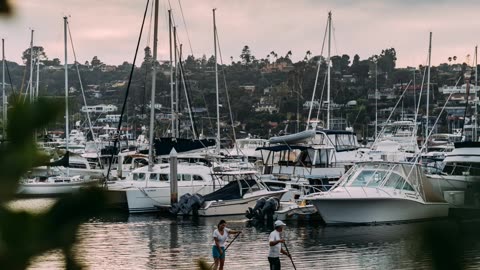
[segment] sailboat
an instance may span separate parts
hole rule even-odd
[[[357,151],[359,147],[355,133],[351,131],[330,129],[330,73],[331,59],[330,54],[331,42],[332,15],[329,11],[327,24],[328,28],[327,86],[327,119],[326,128],[315,125],[311,127],[307,126],[306,130],[293,134],[273,137],[269,139],[269,146],[261,147],[257,148],[257,151],[261,151],[264,166],[263,174],[272,174],[276,177],[286,180],[304,178],[311,176],[316,176],[308,180],[311,182],[329,184],[329,180],[338,179],[345,171],[345,166],[351,166],[354,162],[358,160]],[[311,103],[313,107],[313,100],[315,93],[320,66],[319,61],[317,72]],[[311,123],[310,119],[312,107],[310,108],[307,124]]]
[[[180,70],[181,80],[184,82],[184,72],[181,57],[177,57],[177,39],[176,28],[177,27],[172,27],[172,16],[171,11],[169,11],[169,35],[170,57],[170,79],[171,101],[171,137],[162,137],[155,139],[154,145],[155,149],[155,153],[157,156],[168,155],[174,147],[176,153],[189,152],[207,148],[215,145],[215,140],[204,138],[198,138],[197,133],[193,124],[193,120],[191,117],[192,124],[193,138],[181,138],[179,135],[179,120],[178,118],[179,114],[178,110],[179,98],[179,89],[178,74]],[[172,67],[174,67],[173,62],[175,62],[175,73]],[[174,72],[176,78],[174,83],[173,76]],[[174,59],[172,59],[172,50],[174,53]],[[172,36],[173,38],[173,51],[172,48]],[[183,82],[183,87],[187,86]],[[191,101],[187,100],[188,104]],[[172,33],[172,28],[173,28],[173,36]]]
[[[99,178],[87,177],[76,175],[72,176],[68,166],[66,168],[66,172],[62,172],[58,169],[53,171],[53,175],[47,167],[47,170],[51,173],[41,176],[26,177],[20,181],[19,187],[17,191],[17,195],[28,196],[46,196],[57,195],[75,192],[81,188],[91,185],[95,185],[99,183]],[[68,22],[67,17],[64,17],[64,35],[65,57],[65,94],[66,112],[65,120],[66,118],[65,127],[66,131],[65,133],[66,137],[65,141],[66,147],[66,157],[63,159],[67,162],[63,165],[69,165],[69,138],[68,95],[68,76],[67,53],[67,26]]]

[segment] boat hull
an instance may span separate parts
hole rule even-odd
[[[257,200],[262,197],[275,198],[280,199],[287,190],[281,190],[283,191],[270,192],[266,193],[262,192],[246,198],[222,201],[209,201],[205,202],[203,206],[198,210],[198,216],[216,216],[237,215],[241,215],[245,214],[249,207],[253,208],[256,204]]]
[[[159,207],[166,207],[170,206],[171,199],[170,186],[169,184],[164,187],[159,187],[131,188],[125,189],[125,192],[127,201],[128,209],[130,213],[140,213],[155,212],[159,211]],[[196,193],[203,195],[213,192],[213,186],[201,185],[196,186],[178,186],[178,198],[187,193],[193,194]]]
[[[83,181],[79,181],[67,183],[45,183],[41,182],[33,183],[28,183],[20,184],[16,195],[23,196],[51,196],[68,194],[76,192],[80,189],[93,185],[99,184],[99,180],[87,180]]]
[[[403,199],[391,198],[361,198],[357,199],[335,198],[325,198],[321,199],[310,200],[320,214],[326,224],[333,224],[356,223],[360,224],[365,223],[400,222],[447,217],[449,206],[447,203],[421,203],[416,201]]]

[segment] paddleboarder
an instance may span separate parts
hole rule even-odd
[[[277,220],[274,224],[274,230],[270,233],[269,238],[269,252],[268,259],[270,266],[270,270],[281,270],[280,255],[281,254],[287,255],[290,258],[290,254],[282,248],[282,244],[286,240],[282,239],[280,234],[283,230],[286,225],[283,221]]]

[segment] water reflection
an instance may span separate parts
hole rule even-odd
[[[195,259],[203,257],[211,262],[212,233],[220,218],[170,218],[154,215],[116,215],[94,219],[82,226],[79,235],[80,241],[76,248],[79,260],[90,269],[195,269]],[[288,222],[285,237],[298,269],[432,269],[430,253],[422,240],[426,230],[432,226],[451,225],[452,221],[441,221],[420,223],[365,226],[324,227],[316,220],[306,222]],[[249,223],[242,217],[224,217],[230,228],[244,231],[227,251],[226,269],[268,269],[268,235],[273,228],[268,225],[254,225]],[[476,230],[478,223],[461,223],[457,232],[465,252],[462,259],[468,267],[480,268],[480,238]],[[37,258],[29,269],[61,269],[61,254],[53,252]],[[285,257],[281,257],[282,263],[285,269],[290,269],[292,263]]]

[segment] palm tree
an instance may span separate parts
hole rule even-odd
[[[290,59],[290,57],[292,54],[291,50],[289,50],[285,56],[286,59]]]
[[[305,61],[309,61],[308,60],[311,54],[311,51],[309,50],[308,49],[304,58]]]

